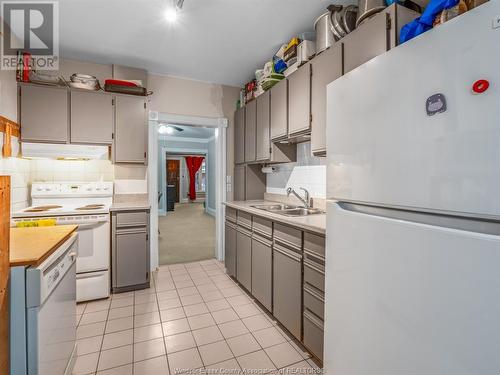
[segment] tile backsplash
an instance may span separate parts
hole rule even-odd
[[[37,182],[82,181],[82,182],[101,181],[114,181],[114,169],[112,163],[108,160],[95,160],[83,161],[61,160],[32,160],[12,157],[10,158],[0,158],[0,175],[7,175],[11,176],[11,211],[18,211],[30,205],[30,191],[31,183]]]
[[[276,172],[267,175],[267,181],[266,192],[268,193],[285,195],[287,187],[291,187],[301,194],[299,190],[300,187],[307,189],[312,197],[326,199],[326,159],[311,156],[311,147],[310,142],[297,144],[297,162],[278,165],[275,166]]]
[[[29,206],[29,198],[30,170],[30,161],[18,158],[14,158],[0,158],[0,175],[7,175],[11,176],[11,211],[17,211]]]

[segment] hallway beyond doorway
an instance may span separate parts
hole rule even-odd
[[[159,216],[159,264],[161,265],[190,262],[214,258],[215,254],[215,219],[204,211],[203,203],[182,203],[175,205],[175,211],[169,213],[165,216]]]

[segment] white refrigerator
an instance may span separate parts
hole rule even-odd
[[[367,63],[330,84],[328,88],[327,121],[328,184],[325,331],[325,370],[328,375],[500,375],[500,45],[499,0],[493,0]]]

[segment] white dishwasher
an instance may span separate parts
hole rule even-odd
[[[71,375],[76,357],[76,262],[78,243],[78,234],[74,234],[62,244],[59,248],[37,267],[28,267],[20,266],[11,268],[11,286],[10,301],[11,305],[10,326],[12,333],[10,337],[11,352],[11,375]]]

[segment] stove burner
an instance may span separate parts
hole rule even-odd
[[[76,208],[76,210],[95,210],[100,209],[104,207],[104,204],[90,204],[85,206]]]
[[[24,212],[41,212],[48,211],[52,209],[55,209],[62,208],[62,206],[56,205],[45,205],[43,206],[37,206],[26,209]]]

